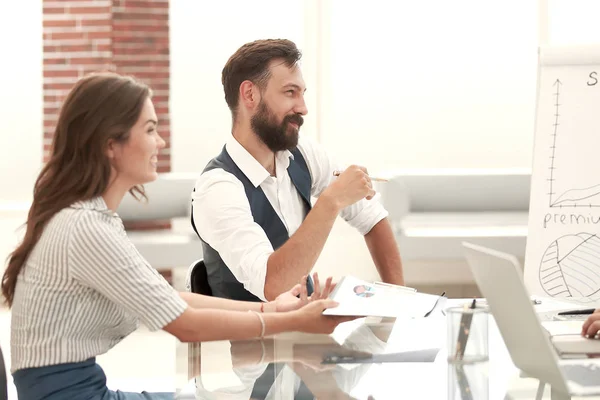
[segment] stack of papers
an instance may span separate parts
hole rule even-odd
[[[582,328],[583,322],[577,321],[545,321],[541,324],[551,337],[553,336],[562,335],[580,334]]]
[[[570,334],[554,336],[550,339],[556,350],[560,355],[573,354],[600,354],[600,340],[596,339],[589,339],[584,337],[579,334]]]
[[[582,321],[547,321],[542,323],[549,335],[552,343],[559,355],[576,354],[600,354],[600,340],[596,339],[589,339],[581,336]]]
[[[374,283],[358,279],[352,276],[345,276],[337,285],[329,297],[339,303],[338,307],[325,310],[323,315],[350,316],[357,316],[362,317],[367,316],[405,318],[422,318],[435,306],[439,296],[417,293],[415,289],[394,285]]]

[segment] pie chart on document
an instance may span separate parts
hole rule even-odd
[[[375,288],[372,287],[367,285],[358,285],[354,287],[354,293],[359,297],[367,298],[371,297],[375,295]]]

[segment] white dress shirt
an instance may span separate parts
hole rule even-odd
[[[218,168],[202,174],[196,183],[192,197],[194,223],[201,238],[218,252],[221,258],[244,288],[265,301],[264,289],[268,258],[274,250],[264,230],[254,221],[243,184],[232,174]],[[288,151],[277,152],[275,160],[276,176],[270,176],[269,172],[232,136],[225,146],[232,159],[255,187],[260,187],[286,228],[290,237],[295,233],[304,219],[308,211],[298,191],[291,180],[287,171],[292,153]],[[308,166],[312,180],[311,195],[317,198],[335,178],[333,172],[345,169],[334,162],[321,147],[306,138],[300,138],[298,147]],[[364,236],[367,232],[388,214],[378,200],[378,194],[373,200],[364,199],[342,210],[341,217],[354,227]]]
[[[143,257],[128,238],[120,216],[108,209],[103,197],[99,197],[77,202],[59,211],[47,224],[17,278],[11,316],[11,372],[23,369],[78,362],[106,353],[143,323],[151,330],[158,330],[174,320],[184,312],[187,305],[173,288]]]

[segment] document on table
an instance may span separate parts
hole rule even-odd
[[[338,307],[325,310],[323,315],[392,317],[403,318],[420,318],[433,308],[439,296],[418,293],[413,289],[400,286],[374,283],[362,280],[352,276],[344,276],[329,297],[339,303]]]

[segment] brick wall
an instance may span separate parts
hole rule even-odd
[[[158,156],[158,172],[169,172],[171,165],[170,151],[169,86],[170,75],[169,48],[169,0],[43,0],[43,93],[44,99],[43,158],[45,163],[48,159],[51,143],[60,106],[66,95],[78,79],[91,72],[104,71],[115,71],[122,74],[134,76],[149,85],[153,91],[153,100],[159,121],[159,132],[167,144]],[[161,229],[170,228],[170,221],[152,221],[144,223],[123,221],[128,230]]]
[[[160,132],[167,144],[159,155],[158,172],[170,172],[169,80],[170,76],[169,51],[169,0],[43,0],[43,48],[44,141],[44,162],[48,158],[51,141],[60,106],[70,88],[81,77],[93,71],[108,70],[134,76],[148,84],[154,91],[153,99],[160,124]]]

